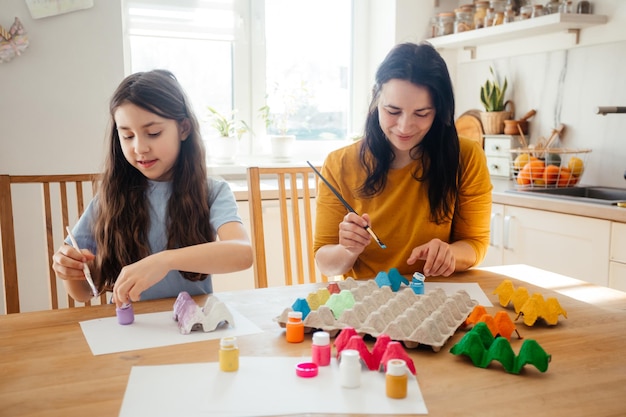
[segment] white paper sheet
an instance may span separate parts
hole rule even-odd
[[[360,388],[351,389],[341,388],[338,365],[334,358],[329,367],[320,367],[318,376],[311,378],[303,378],[296,376],[294,367],[297,363],[310,360],[310,358],[284,357],[241,357],[238,372],[220,372],[218,363],[200,363],[192,364],[132,367],[119,417],[135,417],[141,415],[156,417],[184,416],[188,417],[203,416],[214,416],[231,417],[318,413],[395,415],[410,414],[428,414],[416,377],[409,374],[408,395],[403,399],[390,399],[385,394],[385,373],[362,369]]]
[[[180,333],[172,311],[144,314],[136,314],[134,323],[130,325],[119,325],[116,317],[110,317],[80,322],[81,328],[93,354],[97,355],[128,351],[209,340],[221,338],[227,336],[238,336],[261,333],[261,329],[237,311],[229,307],[229,310],[233,316],[235,326],[225,325],[211,332],[205,332],[196,329],[189,334]]]
[[[490,307],[493,305],[478,283],[467,283],[445,282],[433,282],[425,281],[424,288],[425,293],[439,287],[443,289],[447,296],[451,296],[459,290],[464,290],[469,294],[471,298],[477,301],[481,306]]]

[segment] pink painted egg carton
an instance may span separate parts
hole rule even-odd
[[[361,335],[369,335],[375,338],[382,334],[386,334],[393,340],[400,341],[408,348],[415,348],[420,345],[429,345],[436,353],[464,322],[478,302],[472,299],[466,291],[460,290],[449,296],[439,287],[425,294],[416,294],[410,287],[401,287],[396,293],[388,286],[379,287],[375,280],[359,281],[349,278],[338,283],[340,293],[330,294],[327,288],[322,288],[315,293],[310,293],[306,300],[310,308],[304,320],[305,331],[309,333],[318,330],[328,331],[333,337],[343,328],[352,327]],[[282,328],[286,326],[288,313],[294,310],[293,306],[286,308],[276,320]],[[332,301],[341,297],[345,300],[353,297],[354,302],[345,304]]]

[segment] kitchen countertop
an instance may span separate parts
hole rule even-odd
[[[492,178],[493,190],[493,203],[522,207],[542,210],[565,214],[568,214],[626,223],[626,208],[622,208],[612,205],[599,204],[566,200],[548,196],[524,195],[517,193],[508,192],[507,190],[514,189],[514,184],[512,180]]]

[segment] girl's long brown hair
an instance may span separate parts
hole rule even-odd
[[[97,247],[96,268],[96,284],[101,289],[111,289],[123,266],[136,262],[150,254],[148,240],[149,216],[146,192],[148,185],[147,178],[126,161],[121,148],[114,113],[121,104],[130,103],[165,118],[181,122],[189,120],[190,132],[186,140],[181,142],[180,152],[174,166],[172,180],[172,193],[167,210],[167,248],[171,249],[214,241],[215,237],[210,228],[209,217],[208,192],[204,148],[199,131],[199,126],[185,93],[173,74],[165,70],[154,70],[147,72],[135,73],[124,79],[115,92],[110,103],[110,119],[109,150],[102,176],[102,183],[99,189],[94,234]],[[194,281],[205,279],[205,274],[181,271],[184,278]]]

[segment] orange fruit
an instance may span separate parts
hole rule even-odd
[[[561,167],[557,184],[558,187],[567,187],[574,184],[572,182],[572,177],[570,169],[566,167]]]
[[[552,185],[556,184],[559,178],[560,169],[558,166],[554,165],[549,165],[545,167],[543,174],[543,179],[545,183],[545,184]]]
[[[518,184],[523,185],[527,185],[531,183],[531,181],[539,180],[543,180],[543,174],[545,167],[544,161],[539,160],[532,160],[525,164],[522,169],[519,173],[517,179]]]

